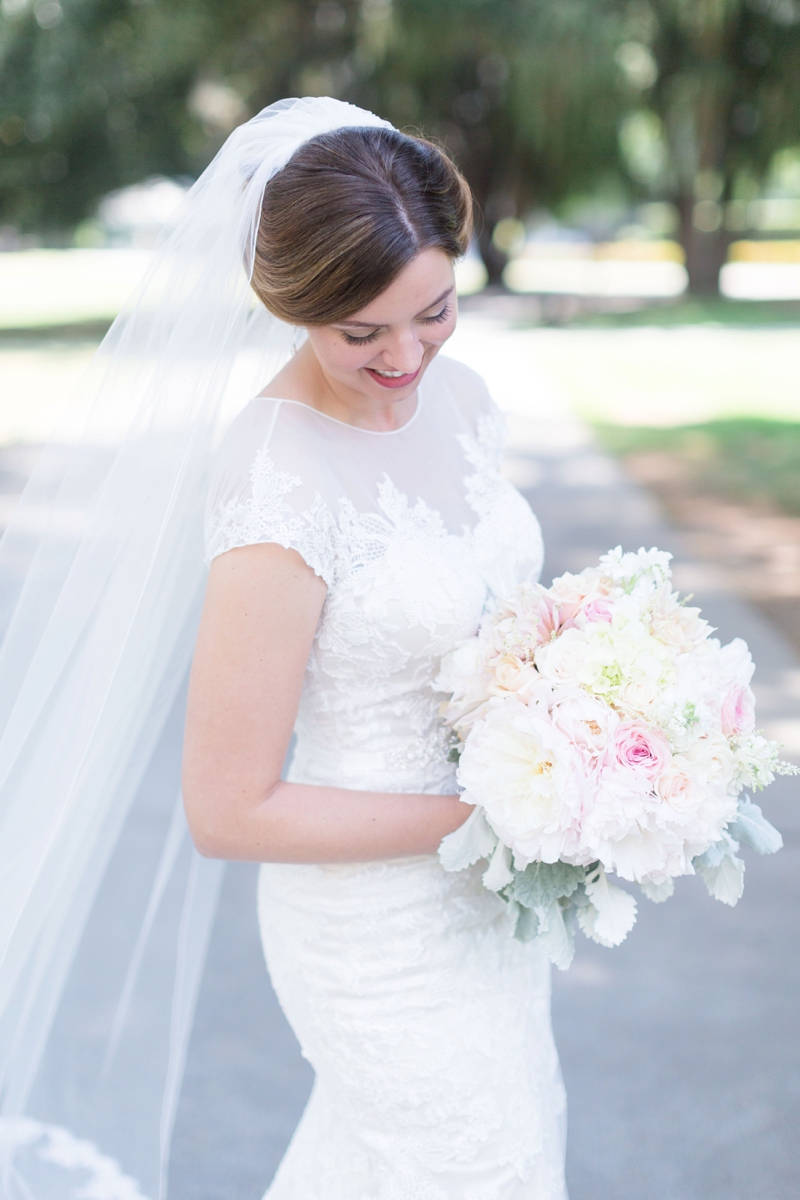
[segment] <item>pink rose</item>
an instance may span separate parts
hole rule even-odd
[[[755,726],[755,699],[750,687],[734,685],[728,692],[723,701],[721,709],[721,716],[722,730],[726,737],[730,737],[752,732]]]
[[[620,769],[627,773],[632,773],[643,781],[653,781],[664,773],[672,758],[671,750],[667,737],[660,731],[650,727],[643,721],[637,720],[622,723],[617,730],[607,758],[607,764],[613,769]]]
[[[612,614],[611,609],[608,603],[601,599],[595,599],[588,604],[583,610],[583,614],[587,622],[602,622],[611,623],[612,619]]]

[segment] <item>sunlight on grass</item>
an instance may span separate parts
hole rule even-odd
[[[692,326],[603,329],[538,329],[533,333],[538,366],[568,396],[575,410],[590,421],[624,425],[685,426],[728,416],[757,415],[786,420],[800,419],[800,391],[797,365],[800,354],[800,332],[793,327],[740,328],[700,325]]]
[[[33,250],[0,255],[0,329],[23,329],[112,319],[143,275],[150,258],[149,251],[131,249]]]
[[[96,339],[85,338],[46,340],[16,338],[0,341],[0,445],[11,443],[40,443],[47,440],[58,417],[90,362],[98,343]]]
[[[790,514],[800,514],[800,423],[747,417],[738,419],[719,420],[697,425],[670,428],[628,427],[598,424],[596,430],[603,445],[616,454],[626,456],[647,454],[662,456],[666,470],[671,459],[688,484],[729,500],[772,504]],[[654,458],[651,469],[658,470],[658,460]]]

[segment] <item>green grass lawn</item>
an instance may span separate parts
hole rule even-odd
[[[596,423],[595,428],[602,443],[608,450],[622,456],[646,453],[659,453],[673,459],[680,468],[684,478],[699,491],[733,500],[769,503],[788,513],[800,515],[800,422],[745,417],[712,420],[701,424],[669,427],[639,427]]]
[[[747,326],[800,325],[800,301],[731,300],[723,297],[683,297],[676,300],[645,304],[627,311],[585,313],[577,316],[570,322],[574,327],[607,328],[631,328],[643,326],[668,327],[672,326],[712,324],[728,326]]]

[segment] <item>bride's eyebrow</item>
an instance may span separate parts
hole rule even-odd
[[[420,316],[445,301],[452,293],[455,285],[453,284],[432,302],[420,311],[416,316]]]
[[[377,329],[382,327],[381,323],[377,322],[369,322],[353,320],[342,320],[335,322],[335,327],[340,327],[344,326],[362,328]],[[417,317],[443,302],[452,293],[454,285],[451,285],[447,290],[421,310]]]

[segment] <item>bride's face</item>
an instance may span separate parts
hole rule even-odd
[[[456,327],[457,309],[453,264],[446,254],[437,248],[430,248],[420,253],[382,294],[358,313],[335,324],[308,328],[309,341],[320,366],[329,381],[379,401],[402,401],[413,394],[427,366]]]

